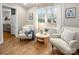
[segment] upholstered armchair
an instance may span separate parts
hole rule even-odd
[[[20,30],[18,35],[17,38],[20,39],[34,39],[34,29],[32,25],[27,25],[23,26],[22,30]]]
[[[52,45],[63,53],[66,54],[72,54],[76,52],[77,50],[78,48],[79,50],[79,29],[77,28],[73,28],[69,27],[71,28],[67,27],[65,28],[64,28],[63,32],[60,34],[53,34],[51,39],[50,40],[50,41]],[[67,32],[67,30],[68,30],[68,31]]]

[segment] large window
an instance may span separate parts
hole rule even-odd
[[[45,22],[45,9],[41,8],[42,9],[38,9],[38,22],[41,23]]]
[[[51,8],[48,8],[47,11],[47,20],[49,24],[55,24],[56,22],[56,16],[55,9]]]
[[[45,8],[39,8],[37,11],[38,20],[38,24],[41,23],[46,23],[48,27],[53,27],[51,26],[56,25],[56,8],[51,7],[47,7]]]

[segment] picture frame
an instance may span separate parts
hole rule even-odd
[[[33,20],[33,13],[29,13],[29,20]]]
[[[65,18],[76,18],[76,8],[74,7],[70,8],[66,8],[65,11]]]

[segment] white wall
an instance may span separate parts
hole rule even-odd
[[[36,30],[38,26],[37,20],[38,22],[36,12],[37,7],[35,5],[34,7],[28,8],[27,13],[28,11],[28,16],[26,17],[29,17],[29,14],[32,13],[33,13],[33,20],[29,20],[29,18],[26,20],[28,20],[28,24],[34,25],[35,27],[35,32],[38,32]]]
[[[68,26],[75,27],[79,27],[79,4],[77,3],[65,3],[67,4],[63,4],[62,11],[62,20],[65,20],[63,22],[63,26]],[[71,8],[74,7],[76,8],[76,18],[65,18],[65,9],[67,8]]]
[[[16,10],[16,22],[15,20],[16,24],[15,23],[16,29],[15,27],[16,31],[16,37],[18,34],[18,29],[19,31],[22,27],[23,26],[28,23],[27,22],[26,19],[27,21],[27,17],[28,13],[27,15],[27,9],[17,4],[9,4],[11,3],[7,4],[9,3],[4,3],[3,5],[13,8],[17,9]]]
[[[57,30],[60,31],[62,26],[62,16],[61,18],[62,14],[62,4],[59,4],[53,5],[52,4],[49,6],[57,9],[57,13],[56,11],[57,15]],[[46,5],[45,8],[44,5],[39,6],[41,7],[34,6],[28,9],[29,14],[30,12],[33,13],[34,13],[34,23],[36,28],[38,28],[38,22],[37,18],[36,11],[38,8],[43,8],[44,6],[45,9]],[[48,4],[47,7],[49,7]],[[52,28],[53,28],[53,27],[52,26]]]
[[[2,4],[0,2],[0,44],[3,43],[3,29],[2,26],[3,28],[2,21],[2,15],[1,17],[2,13]]]
[[[56,5],[55,6],[55,7],[57,11],[56,10],[57,16],[57,20],[56,18],[57,22],[57,33],[61,32],[62,24],[63,24],[62,21],[62,4],[58,4]]]
[[[37,7],[30,7],[32,8],[28,8],[27,11],[27,24],[32,24],[30,25],[34,24],[35,21],[33,21],[37,18],[34,17],[36,17],[35,13],[37,12],[35,12]],[[32,14],[33,14],[33,20],[29,20],[29,15]]]
[[[18,22],[18,29],[21,29],[23,25],[24,26],[26,23],[27,25],[27,20],[26,22],[27,18],[27,14],[28,16],[27,11],[27,9],[18,5],[16,5],[17,12],[16,10],[17,14]]]
[[[3,8],[2,12],[3,10],[3,24],[7,24],[6,23],[10,24],[11,16],[11,9],[7,9]],[[6,15],[10,20],[5,20]]]
[[[79,27],[79,4],[77,3],[64,3],[66,4],[62,3],[64,4],[59,3],[61,4],[50,5],[56,7],[57,9],[57,13],[56,11],[57,15],[57,28],[58,32],[61,31],[62,31],[62,27],[65,26],[78,27]],[[67,8],[71,8],[74,7],[76,8],[76,18],[65,18],[65,9]],[[34,6],[36,7],[32,7],[28,9],[29,11],[27,12],[33,12],[33,13],[37,11],[35,10],[39,7]],[[34,20],[36,27],[37,25],[36,21],[37,23],[36,13],[34,16]],[[41,4],[41,6],[40,9],[42,6]],[[46,6],[45,5],[45,7],[46,7]]]

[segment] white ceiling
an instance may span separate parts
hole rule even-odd
[[[26,3],[26,5],[23,4],[25,3],[17,3],[17,4],[22,6],[26,8],[28,8],[34,6],[45,6],[54,5],[56,3]]]
[[[23,4],[25,3],[17,3],[17,4],[27,8],[31,7],[35,5],[39,5],[39,2],[38,4],[36,3],[26,3],[26,5]]]

